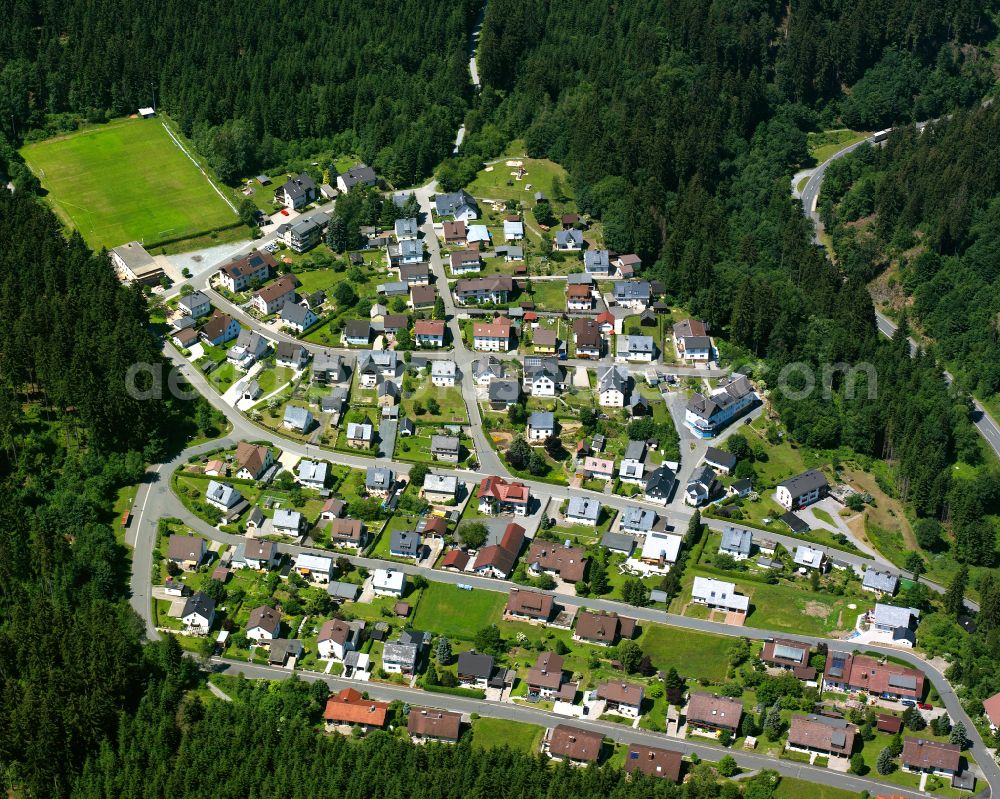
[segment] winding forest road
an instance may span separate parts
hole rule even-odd
[[[804,211],[813,223],[814,230],[813,237],[815,244],[822,245],[821,237],[824,227],[818,212],[818,202],[826,170],[832,162],[849,154],[865,143],[874,143],[872,136],[845,147],[835,153],[814,169],[800,195]],[[998,458],[1000,456],[1000,426],[990,415],[980,401],[970,394],[973,409],[970,415],[970,419],[982,437]],[[878,330],[884,335],[891,338],[896,333],[897,325],[876,307],[875,313]],[[910,340],[911,352],[915,353],[920,345],[911,336]],[[950,385],[953,381],[952,375],[946,370],[942,370],[946,382]],[[917,123],[917,128],[922,130],[930,121]],[[793,194],[798,192],[793,185]]]

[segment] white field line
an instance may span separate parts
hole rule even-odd
[[[215,184],[200,165],[192,156],[168,127],[165,122],[161,122],[164,129],[174,142],[204,176],[214,190],[231,209],[234,213],[238,215],[238,211],[233,204]]]

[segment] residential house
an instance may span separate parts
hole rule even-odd
[[[869,622],[872,629],[892,635],[894,643],[905,646],[913,646],[915,642],[915,637],[914,633],[920,616],[920,610],[913,608],[892,606],[884,603],[876,603],[875,607],[868,615]]]
[[[624,407],[629,396],[630,376],[627,368],[620,366],[611,365],[599,368],[598,379],[598,398],[600,407],[611,407],[620,408]]]
[[[655,570],[664,573],[669,571],[670,566],[676,562],[682,541],[682,536],[651,530],[644,538],[643,545],[638,557],[640,561]]]
[[[389,703],[364,698],[361,693],[352,688],[344,688],[334,696],[328,697],[324,713],[324,720],[327,732],[332,731],[338,726],[351,727],[357,726],[363,731],[383,728],[385,724]]]
[[[644,686],[640,684],[612,680],[598,684],[597,690],[597,698],[606,701],[606,712],[612,713],[629,718],[638,718],[642,712],[642,704],[644,697]]]
[[[475,360],[472,365],[473,378],[477,385],[484,386],[489,386],[493,380],[503,380],[505,373],[503,362],[491,355],[481,359]]]
[[[551,595],[515,588],[510,591],[505,608],[505,615],[517,619],[544,623],[549,621],[553,614],[554,608],[554,600]]]
[[[340,619],[334,619],[324,622],[320,629],[317,642],[317,651],[320,658],[329,660],[334,659],[342,662],[347,653],[357,648],[360,643],[364,622],[347,622]]]
[[[286,303],[281,312],[280,317],[281,325],[298,333],[302,333],[317,323],[318,318],[312,310],[300,304],[290,303]]]
[[[385,672],[412,675],[418,672],[425,641],[425,633],[411,630],[403,630],[397,641],[387,642],[384,646],[382,658],[382,666]]]
[[[489,231],[486,225],[480,224],[474,224],[468,226],[466,237],[467,242],[470,247],[475,247],[481,249],[490,247],[492,239]]]
[[[758,397],[746,376],[738,373],[707,396],[696,392],[689,401],[685,411],[685,425],[701,438],[710,438],[716,435],[731,422],[745,413],[758,401]]]
[[[728,732],[733,735],[738,732],[743,713],[743,706],[740,700],[697,691],[690,694],[686,711],[688,725],[698,729],[713,732]]]
[[[645,469],[646,443],[640,440],[629,440],[619,470],[619,479],[624,483],[641,485],[645,482],[644,473]]]
[[[648,501],[663,505],[667,504],[677,482],[676,475],[668,466],[659,466],[651,472],[645,480],[644,491],[645,497]]]
[[[364,388],[374,388],[382,378],[395,379],[398,366],[398,356],[394,350],[375,350],[360,353],[357,360],[356,368],[360,385]]]
[[[751,530],[743,528],[726,527],[723,531],[722,539],[718,553],[728,555],[738,561],[747,559],[751,554],[753,539]]]
[[[178,301],[178,307],[184,315],[196,318],[207,315],[211,312],[212,306],[208,296],[204,293],[200,291],[195,291],[185,296],[181,296]]]
[[[558,725],[547,733],[547,739],[543,744],[551,757],[580,765],[599,762],[603,745],[603,737],[601,733],[565,725]]]
[[[505,529],[503,535],[498,544],[481,547],[473,564],[472,571],[483,576],[490,576],[499,579],[507,579],[513,571],[517,559],[519,555],[525,539],[525,528],[515,523],[509,523]]]
[[[370,167],[362,163],[352,167],[337,176],[336,182],[338,190],[343,193],[347,193],[355,186],[359,185],[367,187],[376,185],[377,181],[377,177],[375,171]]]
[[[242,329],[239,334],[235,343],[229,350],[227,354],[227,361],[245,371],[250,369],[256,362],[264,357],[269,350],[269,341],[255,331],[247,329]]]
[[[167,559],[187,571],[192,571],[198,568],[205,557],[206,551],[206,543],[204,539],[193,535],[171,535],[168,540]]]
[[[311,380],[325,384],[341,382],[344,378],[343,359],[341,355],[325,349],[315,353],[311,371]]]
[[[521,246],[509,245],[495,248],[495,255],[498,257],[503,257],[505,262],[524,261],[524,248]],[[524,267],[515,267],[515,272],[522,268]]]
[[[446,245],[466,245],[466,224],[464,220],[448,220],[443,223],[443,232],[444,240]]]
[[[468,222],[479,218],[479,209],[473,197],[463,190],[456,192],[438,194],[435,198],[435,212],[440,217],[452,217],[457,221]]]
[[[906,737],[903,743],[903,750],[901,754],[901,762],[904,770],[914,772],[924,772],[941,776],[953,777],[961,771],[961,749],[959,745],[912,737]]]
[[[279,508],[274,513],[272,520],[272,526],[274,533],[294,537],[298,537],[303,533],[305,526],[305,519],[301,512],[285,508]]]
[[[229,484],[218,482],[214,480],[210,481],[206,490],[205,501],[210,505],[226,513],[231,511],[242,502],[244,502],[244,498],[238,490]]]
[[[537,328],[532,336],[532,345],[534,353],[543,354],[554,354],[558,347],[559,340],[556,331],[545,328]]]
[[[350,346],[369,346],[371,338],[371,323],[366,320],[355,319],[347,321],[344,330],[344,342]]]
[[[630,506],[622,511],[619,517],[619,527],[622,532],[633,535],[645,535],[651,531],[656,523],[658,517],[654,511],[636,506]]]
[[[616,360],[620,361],[639,362],[651,363],[655,357],[656,349],[653,338],[649,336],[633,335],[619,335],[617,339]]]
[[[333,572],[334,562],[332,558],[308,553],[300,553],[294,557],[294,568],[298,574],[313,584],[324,585],[330,581]]]
[[[492,656],[475,652],[475,650],[459,653],[457,664],[457,672],[459,681],[463,687],[486,689],[494,673],[494,660]]]
[[[418,220],[412,217],[395,220],[394,231],[397,241],[414,240],[418,238],[419,232]]]
[[[711,360],[712,352],[712,346],[711,339],[708,335],[706,326],[701,320],[687,319],[674,324],[673,331],[674,342],[678,357],[685,361],[703,362]]]
[[[830,757],[849,758],[854,748],[859,728],[844,719],[812,714],[804,716],[793,716],[788,734],[787,749],[821,754]]]
[[[277,267],[277,262],[271,253],[266,251],[255,251],[246,256],[235,259],[221,267],[217,274],[219,281],[224,288],[231,292],[242,292],[248,289],[252,284],[265,282]]]
[[[718,486],[714,472],[709,465],[702,465],[693,472],[686,485],[684,498],[685,504],[695,507],[701,506],[711,500],[717,492]]]
[[[576,319],[573,323],[574,339],[576,347],[576,357],[583,359],[600,359],[603,349],[603,340],[600,327],[593,319]]]
[[[404,281],[389,281],[389,282],[378,284],[376,288],[377,293],[386,297],[404,296],[410,293],[412,288],[417,288],[417,286],[411,287]]]
[[[995,734],[1000,727],[1000,692],[983,701],[983,709],[991,731]]]
[[[460,443],[459,438],[455,436],[439,435],[433,435],[431,441],[431,453],[434,460],[458,464],[460,453]]]
[[[726,488],[726,493],[727,497],[734,497],[743,498],[749,496],[753,490],[753,484],[751,479],[747,478],[735,481]]]
[[[915,701],[922,701],[926,677],[923,672],[893,663],[889,661],[883,663],[874,658],[863,655],[830,652],[828,656],[824,675],[823,690],[834,690],[850,692],[863,692],[871,696],[892,699],[907,699]]]
[[[586,497],[574,495],[569,498],[565,518],[568,523],[595,527],[599,523],[601,512],[601,504],[596,500]]]
[[[296,303],[296,289],[300,284],[297,278],[291,274],[286,274],[254,293],[251,302],[254,309],[265,316],[277,313],[288,303]]]
[[[611,270],[608,250],[589,250],[584,253],[584,267],[586,272],[597,277],[609,276]]]
[[[325,462],[302,459],[297,466],[297,472],[296,476],[297,480],[302,486],[320,491],[324,489],[326,484],[328,473],[328,464]]]
[[[616,257],[613,262],[620,276],[624,278],[633,276],[642,266],[642,262],[639,256],[635,254],[624,254]]]
[[[567,309],[571,311],[585,312],[593,310],[593,295],[589,286],[581,284],[567,285],[566,300],[567,298]]]
[[[823,572],[825,564],[825,556],[824,551],[804,545],[798,545],[794,551],[794,564],[805,569],[815,569]]]
[[[582,469],[584,473],[595,479],[604,480],[611,480],[614,476],[614,460],[599,458],[595,456],[587,456],[584,460]]]
[[[315,182],[311,176],[304,172],[289,179],[275,191],[275,202],[290,210],[298,210],[317,200],[317,188]]]
[[[538,655],[535,665],[529,671],[525,679],[528,689],[529,698],[549,699],[558,695],[564,681],[563,667],[565,658],[553,652],[543,652]]]
[[[701,604],[713,610],[720,610],[730,613],[747,614],[749,606],[749,597],[737,594],[733,583],[697,576],[693,579],[692,592],[692,601],[697,604]]]
[[[109,254],[112,263],[120,279],[124,282],[134,282],[150,286],[158,285],[165,273],[160,265],[145,249],[139,241],[133,241],[126,244],[113,248]]]
[[[374,593],[379,596],[394,596],[401,597],[405,594],[406,576],[403,572],[393,569],[375,569],[372,574],[372,588]]]
[[[583,247],[583,235],[581,231],[574,229],[556,231],[553,248],[560,251],[580,251]]]
[[[347,424],[346,437],[347,444],[350,448],[359,449],[369,449],[373,445],[374,435],[374,427],[368,422],[359,423],[351,422]]]
[[[610,335],[615,332],[616,321],[614,315],[609,312],[611,311],[604,311],[597,315],[596,320],[603,335]]]
[[[323,521],[342,517],[346,508],[346,503],[341,499],[334,497],[325,501],[321,509],[320,517]]]
[[[234,458],[234,462],[237,469],[236,478],[244,480],[260,480],[274,463],[271,449],[266,446],[252,444],[248,442],[238,442]]]
[[[421,285],[426,285],[430,282],[429,277],[430,273],[427,264],[423,263],[424,255],[422,243],[416,240],[406,240],[397,245],[390,245],[387,250],[391,268],[398,268],[400,281],[405,282],[408,286]]]
[[[398,387],[395,382],[390,381],[386,381],[378,384],[377,389],[377,403],[380,408],[394,407],[397,404],[400,396],[400,392]]]
[[[477,351],[508,352],[511,348],[511,321],[503,317],[496,317],[491,323],[475,322],[473,326],[473,349]]]
[[[365,487],[368,494],[373,496],[388,497],[392,492],[394,487],[395,477],[393,472],[389,467],[373,466],[367,467]]]
[[[429,473],[425,476],[422,489],[424,497],[431,504],[446,505],[456,502],[458,490],[458,477],[451,474],[441,474]]]
[[[608,613],[585,610],[581,610],[577,615],[576,624],[573,638],[591,644],[603,646],[613,646],[620,640],[630,640],[634,635],[637,624],[634,619],[621,616],[615,613]]]
[[[455,387],[457,378],[457,364],[450,359],[434,360],[431,365],[431,377],[432,385],[440,387]]]
[[[454,294],[458,302],[462,304],[472,304],[481,303],[502,304],[507,302],[514,289],[513,279],[508,275],[492,275],[487,277],[469,278],[457,281],[454,287]]]
[[[448,743],[458,743],[461,726],[461,714],[434,709],[415,707],[411,707],[407,719],[407,730],[413,740],[423,742],[432,741]]]
[[[816,669],[811,666],[809,662],[811,651],[810,646],[796,641],[783,639],[773,639],[765,642],[760,655],[760,661],[770,667],[792,671],[799,679],[813,681],[816,677]]]
[[[244,544],[244,551],[243,555],[245,566],[260,571],[267,570],[276,566],[280,559],[276,542],[253,538],[247,538]]]
[[[585,552],[582,548],[555,544],[551,542],[541,541],[534,541],[529,549],[526,559],[529,573],[536,575],[544,573],[559,577],[563,581],[567,583],[574,583],[584,580],[588,560]]]
[[[201,339],[211,345],[217,347],[237,337],[241,329],[239,323],[232,317],[217,310],[201,329],[200,334]]]
[[[287,405],[283,419],[283,427],[303,434],[309,431],[312,427],[314,423],[314,418],[309,410],[303,407]]]
[[[337,547],[349,547],[359,550],[363,549],[367,542],[367,536],[364,523],[360,520],[349,518],[332,518],[326,526],[330,539],[331,545]]]
[[[679,783],[682,765],[682,756],[681,752],[643,745],[636,743],[630,743],[626,755],[624,770],[628,773],[638,771],[650,777],[667,779],[675,783]]]
[[[209,633],[215,617],[215,601],[207,595],[199,591],[187,597],[180,615],[180,620],[184,625],[187,632],[204,635]]]
[[[530,356],[523,359],[523,388],[526,394],[536,397],[554,397],[564,386],[563,374],[556,357],[544,357]]]
[[[882,572],[873,568],[867,568],[864,573],[861,589],[875,593],[879,596],[887,595],[894,596],[898,590],[899,586],[899,576],[888,572]]]
[[[171,335],[171,339],[176,346],[184,350],[190,350],[200,339],[198,330],[193,327],[185,327],[177,330]],[[189,320],[190,317],[183,317]]]
[[[482,258],[479,250],[460,250],[451,253],[449,257],[450,267],[452,274],[457,275],[461,275],[480,272],[482,265]]]
[[[410,301],[414,310],[430,309],[434,307],[437,296],[437,292],[434,286],[428,285],[415,285],[409,287]]]
[[[309,351],[302,345],[297,343],[285,341],[278,342],[276,353],[276,363],[278,366],[300,370],[304,369],[308,362],[309,356]]]
[[[479,501],[479,512],[494,515],[507,512],[520,516],[527,515],[530,499],[530,492],[526,485],[517,481],[508,482],[504,478],[497,476],[488,476],[481,480],[478,488],[477,497]]]
[[[790,511],[805,507],[817,501],[827,493],[829,485],[825,476],[819,470],[811,470],[778,483],[776,488],[775,499],[781,506]]]
[[[281,224],[275,231],[278,238],[284,242],[291,250],[297,253],[304,253],[321,242],[323,231],[329,223],[329,218],[323,213],[318,213],[307,219],[299,219],[294,222]]]
[[[281,625],[280,615],[274,608],[264,605],[251,610],[247,624],[246,633],[247,637],[256,644],[268,645],[271,641],[279,636]]]
[[[650,284],[646,281],[615,281],[614,286],[614,300],[616,304],[622,307],[640,310],[649,305],[651,299]]]
[[[726,451],[711,446],[707,448],[703,461],[717,471],[727,475],[730,474],[735,467],[737,462],[736,456]]]
[[[503,226],[504,240],[508,242],[515,241],[520,241],[524,239],[524,224],[519,218],[513,219],[505,219]]]

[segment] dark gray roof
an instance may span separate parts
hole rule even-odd
[[[667,467],[661,466],[653,471],[646,480],[645,487],[645,493],[650,496],[663,498],[668,497],[676,480],[674,473]]]
[[[545,411],[536,411],[530,414],[528,421],[529,427],[542,430],[549,429],[554,429],[554,413]]]
[[[517,381],[509,380],[493,380],[490,385],[489,390],[489,400],[492,402],[506,402],[511,403],[516,402],[520,395],[520,385]]]
[[[181,616],[185,617],[190,614],[197,613],[201,616],[207,619],[211,619],[215,609],[215,601],[210,597],[202,592],[198,591],[187,598]]]
[[[375,182],[377,178],[374,170],[370,167],[364,164],[360,164],[349,169],[337,176],[343,179],[345,186],[349,191],[354,185],[361,184],[371,184]]]
[[[631,552],[634,548],[636,544],[635,539],[630,535],[608,531],[602,536],[601,545],[605,547],[616,551]]]
[[[458,675],[471,676],[488,680],[491,676],[493,672],[494,660],[492,656],[471,651],[459,653],[457,667]]]
[[[308,315],[312,312],[301,304],[287,302],[282,309],[281,316],[281,320],[302,326],[306,324]]]
[[[810,470],[808,471],[778,483],[779,487],[785,487],[789,492],[793,498],[827,486],[828,482],[825,476],[817,470]]]
[[[390,548],[390,552],[395,553],[402,553],[406,555],[416,556],[419,552],[421,547],[421,539],[420,535],[412,531],[402,531],[396,530],[391,532]]]
[[[737,459],[733,454],[711,446],[706,449],[705,460],[708,464],[720,466],[727,469],[731,469],[736,465]]]
[[[721,547],[726,553],[734,553],[749,557],[752,545],[752,534],[750,530],[727,527],[723,532]]]
[[[370,322],[366,320],[349,320],[345,326],[345,336],[348,338],[366,339],[370,338],[371,326]]]
[[[883,572],[870,568],[865,571],[862,584],[866,588],[870,588],[879,591],[889,593],[895,593],[899,585],[899,577],[888,572]]]

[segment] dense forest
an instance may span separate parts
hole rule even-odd
[[[248,796],[266,796],[413,799],[491,799],[503,796],[560,799],[736,799],[742,794],[735,783],[719,780],[711,765],[692,766],[690,780],[683,786],[639,774],[628,781],[619,768],[577,768],[567,764],[551,765],[542,754],[527,755],[507,749],[481,750],[470,745],[473,732],[467,731],[459,744],[417,746],[393,733],[376,732],[359,742],[341,736],[321,737],[315,734],[326,692],[325,684],[309,685],[293,680],[271,685],[245,682],[236,686],[234,703],[213,702],[205,706],[192,695],[179,700],[169,691],[147,692],[135,718],[124,723],[116,751],[109,745],[88,766],[73,793],[74,799],[241,799]],[[776,774],[766,771],[746,783],[743,795],[749,799],[768,799],[779,782]],[[390,708],[391,726],[405,725],[406,707],[396,702]]]
[[[512,139],[523,136],[531,155],[552,157],[568,168],[581,209],[601,221],[608,246],[642,255],[646,272],[732,344],[734,358],[755,371],[794,438],[817,449],[842,447],[891,462],[895,487],[941,544],[940,519],[950,519],[959,559],[989,566],[996,552],[982,513],[1000,501],[994,476],[952,480],[956,459],[975,464],[979,449],[962,394],[946,387],[932,356],[909,358],[905,323],[894,341],[878,340],[866,286],[879,259],[927,238],[922,255],[903,270],[914,291],[914,314],[931,333],[941,287],[919,290],[958,271],[989,283],[988,233],[994,188],[992,111],[957,117],[952,172],[926,149],[948,130],[894,140],[844,181],[844,200],[871,190],[879,248],[863,238],[834,265],[811,241],[811,229],[788,191],[788,175],[808,158],[806,132],[844,121],[870,128],[973,104],[989,83],[992,2],[933,0],[776,2],[489,0],[479,53],[484,90],[473,100],[466,71],[465,36],[479,3],[404,2],[243,3],[118,0],[108,3],[13,0],[0,46],[0,159],[13,162],[13,146],[23,139],[133,111],[157,98],[225,178],[328,151],[355,151],[392,180],[415,181],[447,154],[464,113],[470,134],[459,157],[446,161],[441,173],[455,182]],[[640,780],[626,783],[619,772],[540,767],[536,759],[508,752],[414,747],[383,734],[361,743],[315,736],[318,698],[296,684],[242,690],[238,702],[202,704],[191,698],[192,668],[174,643],[141,646],[141,626],[126,604],[126,552],[115,540],[107,513],[117,487],[140,478],[145,462],[161,456],[205,415],[169,400],[136,401],[122,390],[129,365],[158,358],[142,297],[118,285],[107,263],[91,255],[77,237],[65,242],[55,219],[28,196],[0,197],[0,313],[0,482],[0,775],[26,797],[386,795],[735,797],[741,789],[702,770],[683,788]],[[960,656],[951,673],[977,696],[996,686],[1000,591],[981,582],[984,622],[975,636],[949,622]],[[783,367],[794,364],[872,363],[878,388],[835,377],[830,394],[795,398],[777,390]],[[955,358],[997,360],[974,333]],[[773,786],[752,781],[741,790],[747,799],[766,799]],[[981,324],[955,313],[950,325]],[[968,366],[968,380],[991,379]]]
[[[261,168],[295,162],[325,151],[357,153],[392,181],[411,182],[427,174],[450,151],[471,90],[467,68],[467,30],[480,4],[474,0],[325,0],[305,5],[277,0],[250,2],[162,0],[114,0],[97,4],[83,0],[13,0],[5,6],[5,34],[0,42],[0,127],[11,140],[31,130],[51,131],[82,116],[93,121],[135,113],[138,107],[154,105],[168,112],[194,141],[224,181],[252,174]]]

